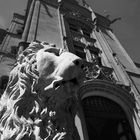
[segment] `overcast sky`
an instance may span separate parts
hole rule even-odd
[[[130,56],[133,60],[139,63],[140,63],[140,24],[140,0],[87,0],[94,10],[103,15],[105,15],[109,14],[111,18],[112,19],[117,17],[121,17],[123,19],[119,21],[118,21],[111,26],[115,34],[119,40]]]
[[[113,19],[117,17],[121,17],[123,19],[120,21],[118,21],[111,26],[112,27],[114,32],[119,40],[133,60],[136,62],[140,63],[140,44],[139,46],[140,40],[140,0],[87,0],[87,2],[91,5],[94,10],[95,11],[103,15],[105,15],[110,14],[110,18]],[[25,9],[27,0],[0,0],[0,27],[5,28],[7,28],[9,25],[12,18],[12,15],[14,12],[23,13]]]

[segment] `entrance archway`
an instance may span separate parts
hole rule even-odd
[[[131,130],[131,128],[124,112],[120,106],[116,103],[109,99],[103,97],[97,96],[91,96],[84,98],[82,101],[82,105],[84,113],[86,123],[89,139],[90,140],[105,140],[103,139],[110,140],[135,140],[135,138]]]
[[[80,103],[81,108],[79,112],[81,112],[79,116],[83,116],[84,117],[80,117],[84,135],[85,135],[84,139],[87,140],[104,140],[105,138],[109,140],[134,140],[139,139],[140,135],[139,122],[138,114],[136,112],[136,106],[135,97],[126,90],[123,89],[119,86],[108,81],[100,80],[91,80],[93,81],[88,81],[83,84],[79,89],[78,92],[78,96]],[[103,136],[98,136],[101,135]]]

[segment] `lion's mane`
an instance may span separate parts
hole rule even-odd
[[[69,116],[70,109],[72,109],[67,106],[76,105],[75,98],[68,99],[65,107],[65,103],[60,107],[66,113],[62,114],[63,111],[55,110],[53,107],[54,102],[53,97],[45,96],[43,99],[41,95],[41,91],[38,87],[39,81],[39,74],[37,68],[36,54],[39,50],[44,49],[45,45],[36,42],[30,44],[28,48],[20,54],[14,67],[10,74],[9,81],[6,89],[0,100],[0,140],[58,140],[63,139],[72,140],[78,140],[79,138],[77,131],[74,124],[74,118],[73,120],[75,114],[73,113]],[[68,132],[72,136],[68,138]],[[59,49],[58,54],[62,51]],[[44,101],[41,100],[46,100],[44,105]],[[68,109],[66,112],[66,108]]]

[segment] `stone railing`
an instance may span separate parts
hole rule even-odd
[[[85,73],[85,80],[99,79],[113,81],[111,82],[115,82],[115,80],[113,76],[113,69],[105,66],[100,66],[96,64],[88,62],[84,62],[86,63],[83,69],[84,69]]]

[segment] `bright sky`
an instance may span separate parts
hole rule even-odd
[[[113,30],[119,40],[133,60],[139,63],[140,63],[140,45],[139,47],[140,39],[140,0],[87,0],[88,3],[92,5],[93,10],[103,15],[105,15],[110,14],[110,18],[113,19],[117,17],[121,17],[123,19],[120,21],[118,21],[112,25]],[[22,13],[24,13],[25,7],[26,9],[26,4],[27,0],[0,0],[0,27],[7,28],[9,25],[12,18],[12,14],[15,12]]]

